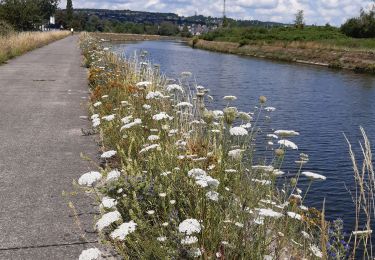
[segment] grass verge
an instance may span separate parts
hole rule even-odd
[[[47,44],[52,42],[63,38],[69,35],[70,33],[66,31],[54,31],[50,32],[28,32],[16,33],[5,36],[0,38],[0,64],[10,59],[23,54],[34,49],[41,47]]]
[[[194,39],[189,42],[190,46],[197,48],[213,51],[250,56],[277,60],[302,63],[329,67],[335,69],[346,69],[361,73],[375,74],[375,51],[368,49],[362,49],[364,50],[338,47],[322,44],[318,42],[281,42],[281,41],[269,43],[262,41],[253,41],[246,44],[242,44],[234,42],[208,41],[200,39]]]

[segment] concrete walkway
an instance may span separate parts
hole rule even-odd
[[[81,129],[89,127],[89,122],[79,117],[87,115],[86,105],[88,96],[87,71],[81,65],[81,58],[78,46],[78,36],[69,37],[28,53],[0,66],[0,211],[0,259],[77,259],[82,249],[92,247],[98,236],[93,231],[93,220],[96,213],[90,200],[82,194],[66,198],[62,197],[62,191],[73,191],[72,179],[78,179],[81,174],[91,169],[89,164],[80,158],[81,151],[94,158],[98,149],[91,137],[82,136]],[[82,232],[75,223],[74,213],[67,206],[69,200],[73,201],[82,223]],[[80,237],[84,232],[87,240]]]

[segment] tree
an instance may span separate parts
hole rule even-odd
[[[370,38],[375,37],[375,4],[372,9],[366,12],[366,11],[362,9],[360,13],[360,16],[356,18],[351,18],[346,21],[341,27],[341,31],[348,36],[356,38]]]
[[[186,24],[183,26],[183,28],[181,32],[181,36],[184,37],[191,37],[191,33],[190,33]]]
[[[0,20],[4,20],[11,24],[15,29],[23,31],[26,30],[35,30],[46,21],[50,18],[49,17],[55,13],[59,0],[0,0]]]
[[[304,11],[302,10],[298,10],[296,14],[295,15],[295,19],[294,24],[296,28],[303,29],[305,24],[304,17]]]
[[[71,27],[71,25],[73,18],[73,7],[72,0],[67,0],[66,9],[66,21],[69,27],[70,25]]]

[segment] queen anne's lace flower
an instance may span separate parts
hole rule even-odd
[[[97,248],[91,248],[82,251],[79,257],[79,260],[96,260],[100,258],[101,256],[101,251]]]
[[[298,136],[299,134],[299,133],[293,130],[278,130],[273,133],[279,136]]]
[[[140,154],[144,153],[148,151],[153,150],[160,147],[160,145],[158,144],[154,144],[149,146],[148,146],[142,149],[139,153]]]
[[[298,146],[294,143],[291,141],[284,139],[283,140],[279,140],[278,143],[279,144],[291,149],[296,150],[298,149]]]
[[[242,153],[245,151],[242,149],[234,149],[236,150],[232,150],[228,152],[228,156],[232,157],[235,160],[240,160],[242,157]]]
[[[168,92],[178,91],[182,93],[184,92],[183,88],[179,85],[175,84],[170,84],[172,85],[168,85],[166,89],[167,89]]]
[[[121,175],[120,170],[119,172],[116,168],[115,170],[110,171],[107,176],[106,181],[108,182],[112,181],[116,181],[120,176]]]
[[[194,219],[187,219],[180,223],[178,228],[180,233],[185,233],[186,235],[190,235],[194,233],[199,233],[201,230],[201,226],[198,220]]]
[[[149,92],[146,96],[146,98],[147,100],[152,99],[164,98],[164,96],[161,92],[157,91],[153,92]]]
[[[234,136],[243,136],[248,135],[248,131],[245,128],[241,127],[233,127],[231,128],[230,129],[230,134]]]
[[[112,115],[104,116],[102,118],[103,120],[110,121],[114,120],[115,116],[115,114],[110,114]]]
[[[157,114],[152,117],[153,120],[158,121],[165,119],[171,120],[174,118],[170,116],[165,112],[161,112]]]
[[[101,173],[95,171],[91,171],[91,172],[86,173],[81,176],[78,181],[78,184],[82,186],[86,186],[91,187],[94,183],[102,178],[102,177]]]
[[[326,177],[322,175],[315,173],[307,171],[303,171],[305,172],[302,172],[302,176],[303,175],[311,179],[315,179],[326,180]]]
[[[104,152],[101,156],[101,158],[106,159],[110,158],[117,154],[117,152],[113,150],[108,151]]]
[[[101,207],[109,209],[115,207],[117,205],[117,201],[115,199],[108,197],[103,197],[100,205]]]
[[[219,193],[214,191],[210,191],[206,193],[206,197],[211,200],[214,201],[218,202],[217,201],[219,200]]]
[[[143,82],[138,82],[136,85],[136,87],[141,88],[146,88],[153,83],[149,81],[141,81]]]
[[[96,224],[96,226],[99,232],[100,231],[104,229],[104,228],[121,219],[121,214],[117,211],[113,211],[105,214],[100,218]]]
[[[176,105],[178,108],[182,108],[193,107],[193,105],[191,103],[187,102],[181,102]]]
[[[133,221],[132,221],[121,224],[116,230],[114,230],[110,235],[110,237],[113,239],[125,240],[126,236],[134,232],[136,228],[137,224]]]

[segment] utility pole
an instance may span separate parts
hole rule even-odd
[[[223,27],[227,27],[228,26],[228,22],[226,16],[226,0],[223,0],[223,15],[222,22],[221,26]]]
[[[223,9],[223,20],[226,16],[226,0],[224,0]]]

